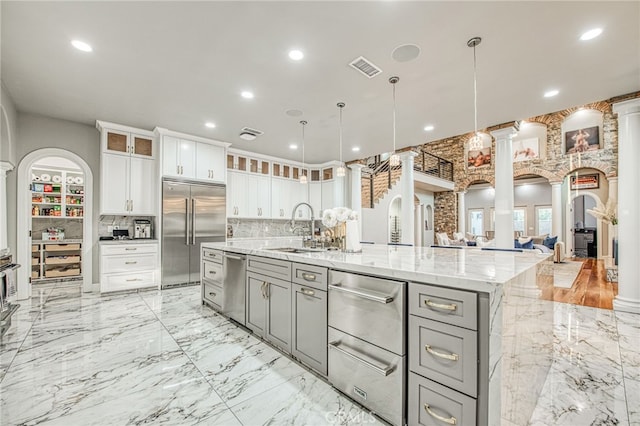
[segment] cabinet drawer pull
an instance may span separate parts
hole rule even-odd
[[[137,250],[137,248],[125,248],[126,251],[133,251]]]
[[[459,359],[459,355],[454,353],[448,354],[443,353],[433,350],[431,346],[427,344],[426,346],[425,344],[425,350],[429,353],[440,358],[446,359],[454,361],[458,361]]]
[[[214,297],[216,297],[216,293],[212,292],[209,292],[209,296]]]
[[[377,302],[385,304],[391,303],[395,299],[390,295],[385,295],[381,293],[372,291],[368,291],[366,292],[344,287],[340,284],[333,284],[329,285],[330,290],[331,289],[350,294],[367,299]]]
[[[455,425],[457,424],[457,419],[454,417],[446,418],[439,415],[433,411],[431,410],[430,406],[426,403],[425,402],[424,407],[425,411],[430,415],[438,420],[439,420],[448,424]]]
[[[216,271],[208,271],[208,274],[215,275],[216,273]]]
[[[394,368],[393,366],[386,366],[382,368],[377,366],[366,360],[346,350],[339,347],[340,342],[336,341],[329,343],[329,348],[333,349],[363,364],[369,368],[382,375],[386,377],[393,372]]]
[[[425,299],[424,302],[425,305],[431,307],[453,311],[457,310],[457,305],[455,304],[441,304],[433,302],[429,299]]]
[[[305,288],[301,288],[301,292],[306,295],[311,296],[315,295],[315,292],[312,290],[307,289]]]
[[[316,276],[315,274],[303,273],[302,274],[303,279],[304,279],[308,281],[314,281],[316,280]]]
[[[129,279],[125,280],[128,282],[141,281],[143,280],[139,278],[135,278],[133,279]]]
[[[137,264],[137,261],[128,261],[124,263],[128,265],[131,264]]]

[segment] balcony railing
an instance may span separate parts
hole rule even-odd
[[[418,154],[414,160],[414,170],[423,173],[449,181],[453,181],[453,163],[440,157],[434,155],[426,152],[420,148],[413,149]]]

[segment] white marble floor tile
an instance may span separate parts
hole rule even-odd
[[[333,424],[348,425],[358,425],[365,424],[369,425],[382,424],[379,420],[343,396],[326,383],[307,372],[239,404],[230,406],[232,410],[244,425],[279,425],[283,424],[292,425],[329,425]]]

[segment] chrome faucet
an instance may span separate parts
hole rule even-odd
[[[293,208],[291,220],[291,225],[292,229],[295,229],[295,215],[299,206],[306,205],[310,210],[311,215],[310,220],[309,240],[308,241],[312,244],[314,240],[314,226],[315,222],[313,208],[309,203],[304,202],[300,202]],[[303,240],[303,246],[305,241]]]

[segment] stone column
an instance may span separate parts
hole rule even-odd
[[[640,206],[638,190],[640,186],[640,169],[637,162],[640,157],[640,99],[634,99],[618,103],[613,105],[613,110],[618,116],[618,174],[619,180],[617,188],[618,192],[623,195],[618,202],[618,248],[619,252],[618,275],[618,294],[614,300],[614,310],[632,312],[640,314],[640,286],[637,281],[640,276],[640,243],[640,219]]]
[[[414,158],[417,154],[412,151],[406,151],[400,154],[402,165],[402,173],[400,179],[401,207],[401,242],[404,244],[414,244],[415,211],[414,206]]]
[[[361,183],[363,164],[352,164],[348,166],[351,171],[351,209],[357,213],[359,218],[358,222],[360,239],[362,237],[362,197],[361,193],[362,189]]]
[[[562,202],[562,182],[551,183],[552,189],[552,227],[551,236],[557,236],[559,241],[563,241],[562,222],[562,213],[563,209]]]
[[[465,234],[466,230],[466,216],[465,195],[466,191],[457,192],[458,200],[458,224],[457,228],[459,233]]]
[[[7,231],[7,211],[8,207],[7,202],[7,172],[11,171],[14,167],[10,162],[0,161],[0,251],[8,248]]]
[[[509,127],[491,132],[492,136],[496,139],[495,172],[495,240],[495,246],[498,248],[514,248],[514,221],[513,217],[514,201],[513,166],[512,141],[511,139],[516,130],[512,127]]]

